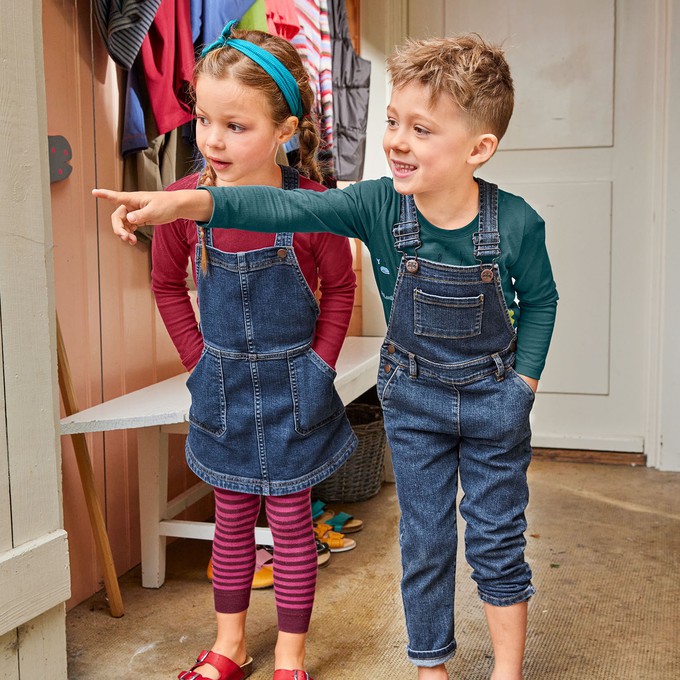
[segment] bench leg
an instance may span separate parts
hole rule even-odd
[[[165,517],[167,501],[168,465],[168,435],[157,426],[138,429],[138,463],[140,518],[142,585],[147,588],[158,588],[164,583],[166,563],[166,537],[160,535],[160,521]]]

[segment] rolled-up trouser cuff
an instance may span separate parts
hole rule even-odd
[[[481,600],[491,605],[500,607],[509,606],[526,601],[532,597],[535,593],[535,589],[533,585],[529,585],[526,589],[518,593],[506,597],[498,598],[484,593],[478,589],[478,593]]]
[[[455,654],[457,646],[455,640],[444,648],[431,651],[416,651],[409,648],[407,651],[409,660],[417,666],[426,667],[434,667],[444,663],[453,657]]]

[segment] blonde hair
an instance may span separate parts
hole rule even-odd
[[[409,39],[388,58],[387,64],[394,88],[397,89],[415,81],[428,86],[430,90],[430,104],[434,104],[443,96],[448,96],[466,115],[472,129],[493,134],[500,140],[506,132],[514,107],[514,89],[509,67],[502,49],[486,42],[478,34],[467,34],[449,38],[435,38],[419,40]]]
[[[300,91],[303,115],[298,123],[299,161],[295,167],[302,174],[321,183],[323,178],[316,158],[321,138],[313,114],[315,99],[306,71],[295,47],[287,41],[279,37],[258,31],[232,29],[230,37],[248,41],[259,46],[272,54],[288,69],[295,79]],[[238,50],[226,45],[209,52],[198,60],[194,68],[192,82],[195,97],[195,84],[200,76],[209,76],[216,79],[232,78],[243,85],[257,90],[265,96],[269,104],[273,122],[279,126],[293,114],[281,90],[268,73],[258,64]],[[207,164],[199,179],[199,184],[213,186],[217,179],[211,165]],[[202,253],[202,272],[207,273],[207,255],[203,229],[201,229]]]

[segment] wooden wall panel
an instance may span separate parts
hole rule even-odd
[[[110,205],[96,202],[89,193],[94,186],[121,187],[122,163],[119,151],[121,73],[109,58],[95,28],[90,25],[89,3],[74,4],[69,0],[46,0],[43,4],[43,20],[49,135],[64,135],[73,147],[72,173],[66,180],[52,185],[56,301],[80,410],[171,376],[183,370],[155,308],[150,286],[150,254],[147,246],[130,247],[117,240],[110,229]],[[132,431],[89,435],[88,441],[117,571],[120,575],[140,562],[136,432]],[[67,606],[72,607],[102,587],[101,576],[70,441],[63,437],[64,522],[69,535],[73,592]],[[175,437],[171,472],[176,492],[195,482],[184,461],[182,438]],[[195,517],[206,517],[210,512],[209,499],[193,511]]]
[[[3,3],[0,27],[0,279],[0,371],[3,395],[0,418],[3,422],[0,473],[3,477],[0,506],[0,675],[4,678],[42,678],[60,680],[66,678],[64,602],[69,590],[68,553],[62,523],[57,410],[55,312],[53,286],[52,245],[47,161],[48,151],[39,0],[12,0]],[[36,636],[24,635],[23,631],[37,631],[41,644],[35,646]]]
[[[89,29],[80,22],[73,3],[54,0],[43,4],[43,15],[48,134],[65,136],[72,149],[72,173],[66,180],[51,185],[56,305],[79,407],[84,408],[101,400],[98,262],[97,237],[93,202],[82,199],[94,177],[94,155],[92,151],[93,123],[91,112],[91,86],[89,82]],[[81,599],[97,581],[96,555],[70,438],[62,438],[62,458],[65,526],[69,534],[69,550],[73,567],[73,599]],[[88,442],[100,496],[104,496],[104,482],[102,472],[102,436],[89,435]]]
[[[12,525],[9,479],[7,438],[5,416],[0,417],[0,553],[13,547],[12,538]],[[5,413],[4,367],[0,362],[0,415]],[[0,308],[0,357],[2,357],[2,312]]]

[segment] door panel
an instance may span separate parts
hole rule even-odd
[[[655,110],[659,97],[655,75],[663,54],[659,47],[661,2],[636,2],[632,0],[577,0],[567,3],[556,1],[426,0],[409,4],[409,32],[412,36],[453,35],[471,30],[504,47],[516,86],[516,110],[498,153],[478,174],[526,198],[546,220],[547,240],[560,296],[555,334],[532,419],[535,445],[621,451],[643,451],[646,426],[645,393],[654,327],[650,320],[650,301],[655,299],[651,261],[654,240]]]
[[[545,0],[528,3],[524,0],[476,0],[447,2],[445,8],[445,23],[447,34],[478,32],[486,39],[502,45],[510,62],[516,89],[515,113],[502,146],[504,150],[611,146],[613,142],[613,113],[615,0],[569,0]]]
[[[517,184],[504,181],[503,188],[525,198],[543,218],[549,227],[546,237],[555,279],[558,283],[560,296],[559,308],[551,348],[551,357],[560,356],[559,361],[549,361],[541,379],[541,391],[574,394],[607,395],[609,391],[610,327],[608,310],[611,292],[611,182],[594,181],[579,183],[535,183]],[[577,262],[578,276],[571,275]],[[587,299],[588,305],[580,304]],[[479,175],[487,176],[482,170]]]

